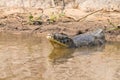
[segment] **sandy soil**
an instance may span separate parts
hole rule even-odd
[[[20,9],[14,8],[16,9],[9,9],[1,8],[0,11],[0,31],[3,32],[8,32],[16,34],[27,33],[33,34],[35,35],[44,36],[49,33],[56,32],[61,32],[65,33],[69,35],[74,35],[80,32],[86,32],[94,30],[98,28],[107,29],[105,35],[106,33],[106,39],[109,41],[120,41],[120,29],[111,31],[107,31],[108,29],[112,29],[114,27],[108,22],[108,18],[115,26],[119,26],[120,25],[119,20],[120,22],[120,13],[118,12],[106,12],[102,11],[92,14],[78,22],[76,20],[80,19],[85,16],[91,13],[92,12],[81,12],[80,10],[74,9],[67,9],[63,12],[65,12],[64,16],[63,16],[56,20],[56,22],[48,24],[50,23],[47,20],[50,15],[54,12],[55,14],[56,15],[60,13],[60,9],[59,8],[55,9],[48,9],[44,10],[40,9],[25,9],[27,10]],[[41,19],[42,19],[42,24],[38,24],[32,25],[29,24],[29,17],[30,13],[36,18],[37,18],[41,15],[43,15]]]

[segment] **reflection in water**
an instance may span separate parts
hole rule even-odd
[[[105,50],[105,45],[102,45],[100,46],[87,47],[81,47],[77,49],[76,50],[76,51],[74,55],[91,55],[98,52],[103,52],[104,48]],[[79,54],[76,54],[77,53]]]
[[[63,58],[66,58],[64,62],[63,60],[64,63],[54,64],[50,64],[54,66],[50,67],[49,67],[52,72],[49,71],[51,75],[48,76],[52,78],[48,78],[51,80],[115,80],[120,80],[120,74],[119,76],[120,70],[120,42],[109,42],[111,43],[106,43],[106,45],[102,46],[95,47],[89,48],[81,47],[83,48],[75,49],[71,54],[69,50],[67,52],[69,52],[70,56],[72,56],[70,60],[69,57],[68,59],[69,55],[65,55],[64,50],[56,50],[52,52],[49,56],[51,60],[58,59],[56,62]],[[66,57],[63,57],[64,54]],[[62,52],[62,57],[61,55]]]
[[[104,50],[105,46],[106,45],[100,45],[102,46],[88,47],[81,47],[76,49],[68,48],[70,49],[64,48],[56,48],[58,49],[54,48],[49,56],[51,62],[55,64],[57,64],[55,63],[59,64],[63,63],[67,61],[67,59],[80,55],[90,55],[97,52],[102,52]]]
[[[50,55],[49,56],[49,57],[54,64],[58,63],[62,63],[68,61],[66,60],[73,57],[72,54],[74,53],[74,49],[67,49],[63,48],[65,49],[60,48],[58,49],[53,49]]]
[[[105,46],[86,48],[84,47],[76,49],[53,49],[53,51],[51,45],[45,38],[41,37],[37,37],[26,34],[20,35],[16,35],[6,34],[0,33],[0,80],[115,80],[120,80],[119,74],[120,70],[120,43],[111,42],[106,44]]]

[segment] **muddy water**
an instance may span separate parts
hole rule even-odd
[[[120,80],[120,43],[118,42],[110,42],[108,43],[104,46],[89,48],[69,49],[53,49],[50,43],[44,38],[38,37],[34,37],[30,35],[26,34],[22,35],[14,35],[2,33],[0,33],[0,80]]]

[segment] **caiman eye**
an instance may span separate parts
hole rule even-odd
[[[53,36],[55,40],[60,40],[58,39],[60,38],[55,35]]]
[[[66,41],[68,44],[70,40],[68,39]]]
[[[53,38],[56,39],[56,36],[54,34]]]
[[[63,39],[63,43],[65,44],[66,43]]]

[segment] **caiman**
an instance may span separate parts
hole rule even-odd
[[[64,48],[62,47],[67,48],[76,48],[84,46],[96,46],[105,44],[105,40],[106,42],[105,37],[104,30],[103,29],[99,29],[92,32],[89,32],[73,36],[74,37],[70,37],[66,34],[62,33],[57,33],[49,34],[47,35],[47,39],[50,41],[54,48]]]

